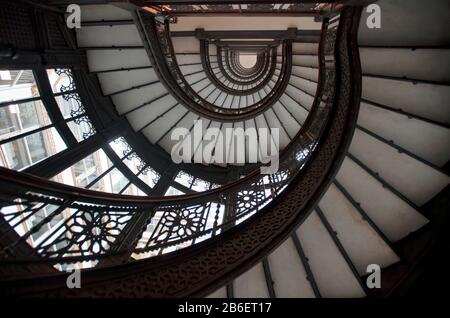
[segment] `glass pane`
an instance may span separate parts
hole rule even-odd
[[[126,141],[124,137],[120,137],[109,143],[109,145],[113,150],[119,158],[123,158],[123,161],[128,168],[140,179],[151,187],[154,187],[159,180],[160,176],[154,169],[147,165],[145,161],[134,152],[131,147]]]
[[[159,180],[160,178],[160,174],[156,172],[156,171],[149,167],[146,167],[139,175],[138,173],[138,178],[140,179],[152,188],[154,187]]]
[[[119,193],[128,183],[129,182],[127,178],[116,168],[115,167],[112,171],[107,174],[97,182],[96,183],[93,187],[95,187],[100,191],[102,191],[112,193]]]
[[[71,167],[65,170],[53,178],[54,181],[66,184],[85,188],[98,177],[103,173],[107,171],[111,166],[112,168],[112,163],[104,152],[101,149],[88,156],[76,163]],[[90,187],[91,189],[100,190],[98,181],[94,186]]]
[[[87,173],[93,169],[95,169],[95,163],[93,166],[94,157],[93,154],[78,162],[73,166],[73,171],[76,179],[83,175]]]
[[[112,187],[112,192],[114,193],[118,193],[123,189],[124,189],[127,184],[129,183],[128,179],[124,177],[122,173],[117,169],[113,169],[110,174],[111,183]]]
[[[130,156],[123,160],[123,161],[128,168],[135,174],[138,174],[140,170],[144,169],[143,168],[143,164],[144,164],[139,157],[135,156]]]
[[[51,86],[54,93],[65,92],[71,91],[75,89],[76,89],[75,83],[74,83],[71,70],[69,69],[48,69],[47,72],[50,83]]]
[[[195,191],[200,192],[209,190],[211,185],[210,182],[208,182],[204,180],[197,178],[196,178],[193,184],[191,189]]]
[[[19,139],[8,143],[1,146],[1,151],[5,158],[7,162],[2,162],[3,166],[12,169],[18,170],[23,168],[31,164],[30,158],[28,154],[26,144],[23,139]]]
[[[0,140],[4,140],[41,127],[50,125],[51,123],[50,119],[41,101],[39,100],[30,102],[10,105],[0,108]]]
[[[20,119],[22,126],[23,129],[39,126],[39,116],[36,107],[36,106],[40,107],[34,102],[30,102],[32,103],[23,103],[18,105]],[[39,104],[41,104],[40,101]]]
[[[78,142],[80,142],[94,135],[96,131],[95,130],[90,120],[86,115],[82,117],[66,123]]]
[[[165,196],[177,195],[181,195],[185,194],[185,193],[171,186],[170,186],[167,191],[166,190]]]
[[[127,143],[124,137],[120,137],[109,143],[109,145],[113,150],[119,158],[123,158],[123,157],[131,152],[132,152],[131,146]]]
[[[1,107],[0,110],[0,135],[2,139],[4,139],[8,138],[8,133],[20,130],[19,119],[18,115],[17,114],[17,105],[11,105],[9,106]]]
[[[193,176],[181,170],[180,170],[177,175],[175,179],[176,182],[180,184],[186,186],[184,187],[190,188],[194,178]]]
[[[1,154],[6,160],[6,162],[2,162],[2,165],[8,168],[18,170],[26,167],[66,149],[66,146],[55,128],[50,128],[2,145],[0,149]]]
[[[33,72],[30,70],[2,70],[0,73],[0,102],[4,102],[15,101],[39,96],[39,92],[36,83]]]
[[[47,157],[48,153],[45,143],[43,133],[37,133],[26,137],[25,138],[27,142],[30,155],[31,159],[32,162],[36,162],[41,160]]]
[[[147,195],[136,186],[134,184],[130,184],[123,193],[123,194],[132,195],[142,196],[146,196]]]
[[[85,112],[84,107],[81,102],[79,95],[76,93],[72,93],[74,94],[69,94],[65,95],[55,96],[55,99],[57,103],[64,118],[69,118],[77,116],[82,114]]]

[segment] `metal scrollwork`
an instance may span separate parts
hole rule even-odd
[[[120,157],[127,157],[133,153],[134,153],[134,151],[130,145],[128,143],[125,138],[126,137],[119,137],[113,141],[113,143],[120,146],[123,150],[122,149],[122,154],[116,154]]]
[[[141,172],[141,174],[146,175],[150,174],[152,176],[152,180],[154,184],[158,183],[161,177],[162,176],[151,167],[147,165],[146,167],[142,169],[137,168],[142,171]]]
[[[46,257],[77,256],[83,256],[98,255],[106,253],[111,245],[118,237],[128,220],[131,220],[131,214],[126,212],[108,212],[86,211],[78,210],[69,217],[63,226],[64,231],[58,230],[62,233],[56,237],[50,236],[38,247],[38,251],[41,255]]]
[[[66,78],[69,80],[69,84],[67,85],[62,85],[60,86],[60,90],[62,93],[69,92],[76,90],[76,85],[73,79],[72,71],[69,69],[55,69],[54,72],[62,78]]]
[[[233,108],[225,108],[210,102],[193,89],[181,71],[176,59],[176,56],[170,38],[170,32],[168,20],[160,21],[155,17],[139,12],[142,23],[142,27],[145,33],[151,48],[149,56],[160,79],[170,91],[174,97],[190,110],[207,118],[218,121],[237,121],[252,118],[266,110],[277,102],[287,87],[292,69],[292,40],[286,40],[282,42],[282,58],[280,74],[274,78],[275,84],[264,97],[244,107]],[[267,74],[269,80],[273,74],[270,70],[275,70],[276,63],[272,63],[272,67],[261,74]],[[275,54],[271,55],[276,58]]]
[[[204,205],[202,204],[189,207],[183,207],[178,209],[174,208],[164,212],[153,232],[147,246],[151,247],[157,244],[166,243],[172,241],[178,241],[182,239],[188,238],[202,231],[205,227],[208,213],[211,207],[211,203]]]
[[[94,135],[95,135],[96,131],[92,123],[88,117],[87,116],[84,116],[74,119],[74,123],[82,127],[82,138],[85,139],[86,139]]]

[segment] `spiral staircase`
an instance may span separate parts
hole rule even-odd
[[[446,21],[450,20],[450,4],[446,1],[380,0],[382,28],[373,30],[366,26],[368,1],[325,1],[290,4],[284,1],[253,5],[238,1],[234,4],[167,4],[163,1],[81,2],[81,28],[72,31],[60,23],[64,1],[49,1],[44,5],[17,4],[0,10],[17,10],[24,17],[32,6],[34,13],[62,27],[59,35],[50,35],[59,28],[47,29],[48,45],[34,77],[44,68],[71,69],[72,86],[60,96],[76,89],[93,131],[81,141],[64,138],[67,149],[21,170],[0,168],[1,207],[0,238],[0,294],[12,296],[87,297],[220,297],[224,298],[269,297],[387,297],[404,288],[420,262],[426,260],[428,247],[448,211],[450,140],[450,41]],[[240,146],[235,139],[214,152],[224,152],[225,162],[171,163],[170,155],[179,142],[171,137],[180,127],[192,132],[199,119],[203,129],[216,128],[225,135],[227,128],[279,129],[279,140],[273,140],[280,157],[278,173],[259,174],[265,151],[260,143],[255,149],[246,138]],[[104,151],[113,164],[141,192],[133,193],[127,187],[116,193],[95,191],[89,186],[63,185],[56,175],[99,148]],[[22,69],[34,63],[32,54],[5,35],[0,69]],[[371,263],[382,268],[382,289],[370,289],[365,282]],[[65,268],[81,268],[82,289],[67,289]],[[30,226],[26,221],[46,206],[54,207],[41,221]],[[196,158],[209,138],[203,134],[188,159]],[[29,238],[50,224],[38,243]],[[235,146],[245,149],[245,159],[239,162]],[[59,121],[56,127],[63,137],[68,128]],[[200,180],[208,185],[199,190],[193,190]],[[183,171],[190,184],[181,182]],[[14,102],[1,101],[2,108]],[[116,151],[118,141],[125,146]],[[134,159],[139,163],[129,168]]]

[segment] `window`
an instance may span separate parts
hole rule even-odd
[[[101,148],[100,149],[76,163],[71,167],[62,172],[53,178],[53,180],[59,182],[70,185],[101,191],[105,188],[104,184],[98,181],[109,172],[113,169],[113,164]],[[109,188],[111,188],[110,184]]]
[[[46,149],[42,131],[38,133],[25,137],[25,139],[27,143],[30,155],[31,161],[32,162],[37,162],[47,157],[47,149]]]
[[[48,78],[57,104],[63,117],[67,120],[67,124],[78,142],[88,138],[94,134],[95,134],[95,130],[91,122],[85,113],[85,110],[80,97],[76,90],[76,86],[73,77],[71,69],[48,69],[47,72]]]
[[[72,74],[70,69],[48,69],[47,72],[50,83],[53,93],[66,92],[66,93],[75,91],[76,87]]]
[[[82,116],[68,122],[67,124],[72,133],[75,137],[75,139],[79,142],[83,140],[88,138],[94,134],[95,134],[95,130],[87,116]]]
[[[20,169],[39,161],[64,149],[65,145],[56,130],[50,128],[44,129],[51,126],[51,122],[45,108],[40,100],[33,101],[15,104],[10,104],[0,108],[0,138],[1,150],[5,159],[2,165],[12,169]]]
[[[181,195],[185,194],[185,193],[171,186],[170,186],[167,191],[166,190],[165,196],[177,195]]]
[[[111,189],[113,193],[118,193],[122,191],[128,184],[128,179],[124,177],[122,173],[117,169],[113,169],[111,173],[110,174]]]
[[[3,159],[1,163],[4,167],[19,170],[27,167],[40,161],[65,149],[66,147],[59,134],[54,127],[16,139],[7,143],[1,144],[0,153]]]
[[[31,129],[50,124],[46,111],[39,99],[38,99],[37,101],[27,102],[19,104],[13,104],[0,108],[0,134],[3,140],[13,133]]]
[[[109,145],[115,153],[122,161],[136,176],[150,187],[153,188],[160,179],[160,174],[151,167],[138,155],[126,141],[124,137],[120,137],[109,143]]]
[[[35,76],[32,70],[1,70],[0,76],[0,164],[5,167],[18,170],[23,169],[63,150],[66,146],[51,120],[47,110],[48,105],[44,105]],[[60,109],[66,121],[71,124],[74,136],[79,142],[95,133],[90,122],[84,114],[84,109],[75,88],[70,70],[66,69],[62,70],[56,69],[47,71],[48,77],[55,98],[59,100]]]
[[[129,185],[122,193],[124,194],[131,195],[146,196],[146,193],[145,193],[136,186],[133,184],[129,184]]]
[[[26,129],[35,127],[39,126],[39,119],[45,111],[42,106],[42,103],[38,102],[26,102],[28,103],[23,103],[18,105],[19,111],[20,120],[22,125],[22,129]]]
[[[92,185],[92,189],[105,192],[112,193],[119,193],[127,187],[129,182],[127,178],[116,168],[111,169],[113,170],[108,170],[109,172],[101,177],[101,178]]]
[[[4,70],[0,72],[0,103],[12,102],[13,101],[29,99],[39,97],[39,93],[33,72],[30,70]]]
[[[179,171],[176,177],[175,176],[175,181],[180,184],[188,188],[190,188],[194,180],[194,177],[191,175],[183,171]]]
[[[211,183],[202,179],[198,178],[196,178],[193,176],[181,170],[180,170],[175,178],[175,182],[184,186],[192,190],[197,192],[201,192],[206,191],[212,188],[213,188]],[[217,184],[213,186],[217,187]]]
[[[41,98],[38,82],[32,70],[2,70],[0,74],[0,165],[12,169],[20,170],[32,165],[65,149],[66,145],[59,134],[60,129],[55,127],[51,120],[47,110],[56,111],[51,108],[55,104],[46,99],[47,103],[52,105],[46,105]],[[54,96],[55,102],[74,137],[79,142],[95,134],[95,130],[86,114],[79,95],[76,90],[71,69],[48,69],[47,74],[48,80]],[[41,87],[46,85],[44,81]],[[47,79],[38,79],[43,81]]]

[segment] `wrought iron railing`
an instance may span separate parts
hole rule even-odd
[[[276,79],[274,87],[262,98],[252,104],[245,107],[233,108],[225,108],[210,102],[206,99],[200,96],[191,86],[183,75],[179,67],[171,40],[170,35],[169,20],[165,19],[161,20],[145,11],[137,11],[141,29],[144,34],[149,45],[148,51],[155,71],[159,74],[159,78],[169,91],[179,102],[192,111],[206,118],[218,121],[234,122],[252,118],[263,112],[277,102],[287,86],[290,79],[292,68],[292,39],[286,39],[282,41],[282,59],[280,73]]]
[[[132,0],[135,4],[147,6],[162,14],[171,16],[195,14],[211,14],[215,15],[224,14],[248,14],[287,14],[291,15],[296,14],[304,16],[307,15],[315,15],[320,11],[325,11],[328,6],[334,8],[339,4],[331,3],[339,1],[317,1],[313,2],[307,1],[299,1],[295,2],[287,1],[266,1],[262,0],[257,3],[236,2],[235,4],[228,4],[221,1],[213,1],[215,0],[201,2],[194,4],[187,4],[181,1],[160,1]]]
[[[1,219],[0,289],[2,293],[31,295],[36,293],[57,296],[100,294],[98,295],[124,295],[139,285],[142,296],[182,296],[203,294],[247,269],[270,249],[281,243],[285,237],[311,210],[337,170],[349,144],[353,131],[359,104],[360,84],[359,58],[356,45],[356,34],[360,10],[347,7],[340,16],[324,20],[319,51],[319,81],[315,100],[310,115],[294,140],[282,153],[278,172],[271,175],[260,175],[258,170],[233,183],[201,193],[170,197],[141,197],[108,194],[64,185],[7,169],[0,169]],[[65,275],[57,272],[75,264],[97,268],[85,272],[83,290],[68,290],[65,286]],[[23,228],[26,219],[43,206],[53,206],[53,212],[31,228]],[[29,237],[47,225],[51,231],[34,246],[30,245]],[[146,220],[148,226],[136,228],[138,218]],[[56,215],[64,215],[62,222],[51,224]],[[164,253],[185,245],[192,245],[170,253]],[[143,257],[150,257],[144,260],[134,261]]]
[[[221,47],[217,47],[217,51],[216,62],[219,66],[221,78],[213,72],[211,64],[209,48],[209,42],[205,40],[200,39],[200,54],[204,70],[210,80],[223,91],[230,94],[239,96],[250,95],[265,87],[271,79],[276,69],[277,59],[276,49],[274,48],[263,54],[259,55],[254,67],[251,71],[248,76],[244,77],[242,73],[239,76],[239,80],[236,75],[238,74],[231,74],[230,59],[230,53],[221,49]],[[224,62],[229,66],[225,70]]]

